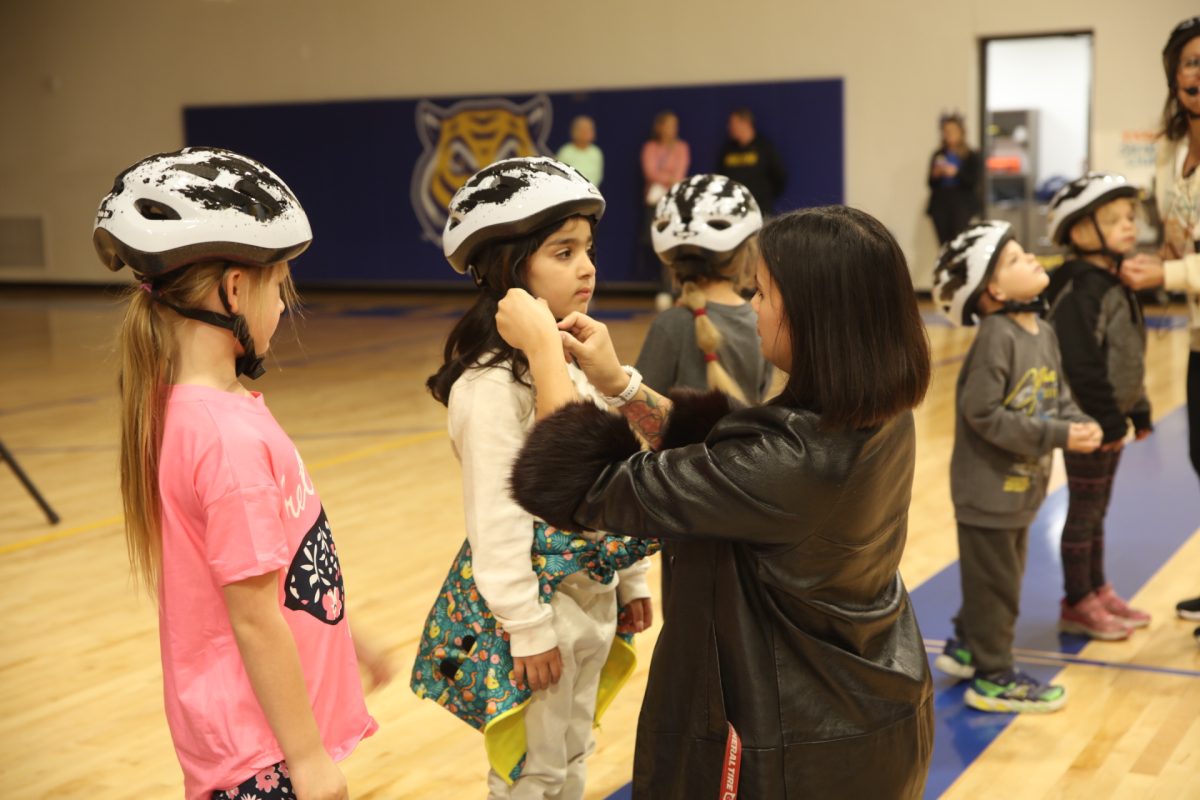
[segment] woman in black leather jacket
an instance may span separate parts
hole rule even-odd
[[[634,770],[634,797],[658,800],[704,798],[736,788],[744,798],[917,798],[922,794],[932,748],[932,689],[921,634],[898,568],[905,541],[914,464],[913,408],[923,398],[930,376],[929,352],[904,256],[881,223],[855,208],[830,207],[790,213],[770,221],[762,230],[755,302],[765,357],[791,377],[781,396],[761,408],[732,408],[725,396],[678,393],[666,399],[644,385],[633,370],[620,367],[604,325],[575,313],[556,324],[544,304],[515,289],[501,304],[496,323],[506,340],[527,352],[541,407],[563,407],[537,424],[514,468],[513,495],[530,511],[558,527],[602,529],[630,536],[677,538],[676,582],[654,654],[639,724]],[[623,413],[624,419],[573,399],[563,362],[564,349]],[[628,423],[655,449],[643,452]]]

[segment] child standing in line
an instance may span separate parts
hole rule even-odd
[[[462,467],[467,537],[427,622],[410,684],[419,697],[430,697],[484,733],[490,798],[582,798],[588,757],[595,746],[591,729],[633,668],[633,650],[620,636],[643,630],[651,623],[651,607],[645,577],[649,544],[600,534],[583,534],[552,528],[514,503],[507,487],[511,465],[554,388],[532,381],[532,366],[547,359],[557,364],[568,393],[605,406],[605,401],[574,364],[564,368],[563,349],[521,353],[505,343],[497,329],[498,302],[510,288],[526,288],[558,318],[587,310],[596,283],[592,232],[606,205],[598,190],[575,169],[548,157],[501,160],[475,174],[451,199],[443,250],[456,272],[471,274],[480,288],[480,296],[448,336],[443,367],[427,381],[433,396],[448,407],[450,437]]]
[[[772,370],[761,350],[756,313],[739,291],[752,277],[757,252],[753,240],[763,221],[756,200],[743,185],[722,175],[702,174],[677,182],[659,202],[650,232],[656,253],[681,287],[681,303],[659,314],[651,325],[635,365],[646,383],[665,392],[677,387],[707,391],[715,388],[750,406],[761,403],[770,386]],[[666,605],[675,553],[675,543],[665,540],[662,551],[662,604]]]
[[[1128,605],[1106,580],[1104,565],[1104,523],[1126,434],[1131,422],[1139,441],[1152,432],[1150,408],[1144,385],[1146,333],[1142,310],[1136,296],[1119,280],[1121,262],[1136,246],[1135,200],[1138,190],[1118,175],[1094,172],[1072,181],[1055,195],[1050,204],[1051,237],[1055,243],[1069,248],[1072,257],[1056,270],[1049,284],[1050,319],[1060,340],[1066,377],[1083,410],[1097,421],[1103,430],[1103,441],[1097,452],[1064,454],[1070,500],[1061,543],[1065,591],[1059,624],[1062,631],[1107,640],[1128,638],[1130,629],[1150,625],[1150,614]]]
[[[1046,712],[1060,709],[1066,702],[1065,688],[1044,684],[1014,668],[1012,646],[1026,560],[1028,529],[1045,497],[1054,448],[1090,453],[1100,444],[1100,428],[1077,408],[1063,379],[1057,339],[1051,327],[1039,319],[1040,295],[1049,280],[1040,263],[1016,242],[1007,223],[988,221],[971,226],[943,247],[935,273],[934,297],[954,325],[979,325],[978,333],[965,359],[957,383],[955,440],[951,463],[951,488],[957,521],[963,603],[954,620],[955,633],[935,663],[941,671],[971,681],[964,702],[980,710],[1006,712]]]
[[[157,592],[166,715],[184,777],[186,798],[347,798],[346,781],[336,764],[378,728],[364,704],[354,645],[346,617],[343,575],[325,511],[295,447],[273,418],[260,393],[247,390],[237,376],[257,377],[282,311],[296,299],[287,263],[305,250],[312,239],[307,216],[288,187],[264,165],[226,150],[195,147],[147,158],[121,173],[99,207],[93,240],[102,261],[113,271],[129,265],[142,283],[131,295],[120,335],[122,423],[121,476],[127,543],[132,567]]]
[[[739,292],[752,272],[756,251],[753,238],[762,225],[762,216],[753,197],[744,186],[722,175],[696,175],[674,185],[658,204],[651,231],[655,251],[681,287],[683,304],[660,313],[653,321],[635,366],[648,384],[665,389],[681,387],[703,390],[718,389],[746,404],[760,403],[771,379],[770,365],[761,353],[756,314]]]

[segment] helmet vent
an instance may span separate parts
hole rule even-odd
[[[731,223],[727,220],[719,219],[711,219],[706,221],[710,228],[720,231],[725,230],[731,227]]]
[[[189,173],[197,176],[209,181],[214,181],[220,176],[220,171],[213,165],[206,163],[188,163],[175,165],[173,169]]]
[[[154,221],[177,220],[181,220],[180,215],[171,207],[155,201],[143,198],[136,200],[134,205],[143,218]]]

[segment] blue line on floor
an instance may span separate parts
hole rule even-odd
[[[1013,653],[1015,662],[1022,666],[1034,664],[1045,665],[1048,660],[1061,667],[1073,666],[1075,665],[1159,674],[1177,677],[1200,678],[1200,671],[1177,668],[1163,667],[1132,662],[1107,661],[1080,657],[1059,652],[1022,651]],[[944,642],[935,641],[926,641],[926,651],[935,657],[941,652]]]
[[[1146,327],[1153,330],[1180,330],[1186,328],[1189,324],[1189,319],[1187,315],[1177,314],[1148,314],[1145,317]]]
[[[953,323],[938,311],[924,310],[920,312],[923,321],[927,327],[954,328]]]

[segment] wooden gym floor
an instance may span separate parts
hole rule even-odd
[[[52,291],[0,288],[0,437],[63,518],[51,527],[9,471],[0,466],[0,575],[5,623],[0,638],[0,796],[7,798],[167,798],[181,795],[181,779],[163,716],[155,608],[129,581],[121,529],[113,336],[122,307],[116,294],[99,290]],[[367,699],[382,728],[343,764],[354,798],[482,798],[486,793],[479,735],[430,701],[418,701],[408,689],[408,673],[426,612],[463,537],[459,473],[445,433],[445,410],[427,396],[422,383],[438,362],[444,337],[468,299],[466,295],[330,294],[309,294],[297,341],[282,325],[270,372],[256,384],[305,457],[337,535],[354,629],[390,651],[396,679]],[[1128,448],[1109,526],[1111,580],[1155,615],[1152,626],[1126,642],[1088,644],[1053,635],[1058,574],[1052,538],[1061,519],[1064,491],[1052,495],[1033,535],[1048,537],[1043,561],[1034,543],[1018,641],[1022,666],[1054,674],[1071,692],[1069,707],[1054,716],[1013,718],[964,710],[953,682],[934,674],[939,694],[938,759],[930,781],[930,797],[1200,797],[1200,653],[1188,624],[1173,617],[1174,602],[1200,592],[1200,497],[1181,436],[1187,339],[1179,307],[1159,310],[1150,340],[1148,385],[1160,427],[1156,437]],[[932,390],[918,414],[918,462],[903,575],[914,596],[931,652],[937,652],[957,603],[956,548],[947,474],[953,431],[953,384],[973,333],[949,329],[927,314],[936,367]],[[642,667],[606,716],[589,769],[589,797],[606,798],[629,781],[635,723],[657,627],[639,638]],[[632,362],[653,314],[648,300],[603,297],[593,307],[609,323],[623,359]]]

